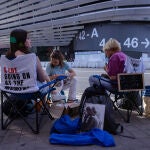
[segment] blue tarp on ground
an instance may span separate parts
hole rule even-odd
[[[113,136],[107,132],[99,129],[95,128],[88,132],[85,132],[79,133],[80,123],[80,119],[78,118],[71,120],[71,118],[67,115],[65,115],[63,116],[55,122],[52,128],[51,133],[49,137],[49,142],[52,144],[62,144],[78,146],[81,145],[92,145],[92,144],[104,146],[106,147],[115,146],[115,142]]]

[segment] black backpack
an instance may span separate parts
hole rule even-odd
[[[114,117],[114,112],[113,105],[112,101],[108,95],[104,90],[99,88],[100,87],[90,87],[86,88],[82,96],[80,106],[80,117],[82,118],[84,107],[86,102],[87,103],[99,104],[103,104],[105,105],[105,109],[104,124],[104,130],[105,130],[112,134],[117,134],[123,132],[123,126],[119,124],[121,123],[116,123]],[[82,129],[82,124],[81,127]]]

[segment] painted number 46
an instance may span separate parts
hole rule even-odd
[[[138,38],[134,37],[135,38],[127,38],[124,43],[124,45],[128,47],[128,48],[132,47],[133,48],[137,48],[138,46]]]

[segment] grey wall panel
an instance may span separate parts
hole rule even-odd
[[[30,38],[34,41],[38,39],[35,37],[46,39],[44,40],[49,40],[53,41],[56,37],[60,37],[64,39],[70,36],[70,43],[73,39],[73,38],[82,26],[82,30],[85,24],[98,22],[109,21],[150,21],[150,0],[111,0],[107,1],[93,0],[69,0],[71,1],[65,0],[24,0],[26,1],[18,0],[10,0],[8,1],[4,0],[0,0],[0,33],[1,39],[4,39],[4,43],[0,41],[0,45],[9,44],[7,38],[12,30],[16,28],[22,28],[28,30],[31,34]],[[58,39],[58,43],[62,44],[60,39]],[[43,45],[43,43],[38,41],[39,44]],[[66,32],[68,31],[74,31],[72,32]]]

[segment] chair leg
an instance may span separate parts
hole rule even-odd
[[[44,101],[42,97],[41,100],[41,101],[44,108],[44,112],[45,110],[47,114],[50,119],[53,120],[54,119],[50,113],[49,114],[49,110],[48,110]]]
[[[4,120],[3,115],[3,93],[1,91],[1,128],[3,131],[4,127],[4,123],[3,120],[4,122],[3,118]]]
[[[113,106],[115,110],[117,110],[122,119],[126,122],[127,122],[127,120],[124,116],[120,111],[118,107],[114,104],[114,103],[113,101]]]
[[[39,121],[38,110],[36,108],[36,115],[35,113],[36,117],[36,130],[31,130],[36,134],[40,133],[39,132]]]
[[[4,121],[4,112],[3,107],[4,101],[4,97],[6,97],[6,99],[9,99],[9,96],[5,93],[2,91],[1,92],[1,129],[4,130],[11,124],[11,122],[15,120],[17,114],[22,118],[20,119],[24,119],[23,120],[33,132],[34,133],[36,134],[39,133],[39,122],[38,111],[36,111],[35,116],[36,114],[35,128],[33,128],[33,127],[26,119],[20,112],[13,104],[12,102],[12,106],[15,111],[16,111],[16,115],[15,116],[10,118],[10,116],[8,116]]]
[[[38,113],[36,110],[35,117],[36,117],[35,122],[35,128],[33,128],[33,127],[26,119],[20,112],[17,112],[19,115],[24,121],[32,131],[33,133],[38,134],[39,132],[39,120]]]
[[[129,123],[130,123],[131,113],[132,115],[132,110],[129,110],[128,108],[127,113],[127,118],[126,122]]]
[[[128,103],[127,108],[128,108],[127,111],[127,121],[129,124],[131,116],[133,109],[134,108],[135,108],[139,115],[143,115],[143,111],[141,107],[141,110],[138,106],[137,102],[135,101],[134,100],[133,102],[130,98],[134,97],[135,97],[135,100],[139,99],[138,98],[138,93],[139,95],[138,91],[137,93],[132,92],[128,94],[130,94],[130,97],[129,99],[128,97],[127,100],[128,101],[127,105]],[[142,99],[140,96],[141,101]],[[141,102],[142,105],[142,100]],[[143,108],[143,105],[142,106]]]
[[[127,108],[127,113],[126,117],[123,115],[119,109],[115,104],[116,102],[117,104],[117,100],[120,99],[121,96],[119,94],[119,96],[115,94],[114,97],[115,95],[115,100],[113,101],[113,105],[114,109],[118,111],[119,114],[124,121],[124,122],[129,123],[130,122],[130,118],[132,113],[132,110],[128,109]],[[129,105],[130,105],[129,103],[128,107],[129,109]],[[123,98],[123,97],[122,96],[122,98]]]
[[[130,101],[129,104],[133,106],[132,107],[131,109],[127,109],[127,121],[129,124],[131,116],[133,109],[133,107],[135,107],[137,112],[138,112],[138,114],[142,116],[143,114],[142,110],[139,109],[137,105]]]
[[[3,130],[7,128],[10,123],[15,119],[13,118],[10,119],[9,116],[4,122],[4,113],[3,109],[4,97],[5,97],[3,92],[1,90],[1,129]]]

